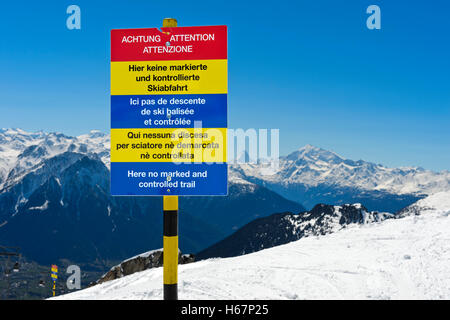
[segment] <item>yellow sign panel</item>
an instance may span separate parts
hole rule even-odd
[[[196,61],[153,61],[111,62],[111,94],[114,95],[179,94],[227,94],[227,60],[198,60]]]
[[[111,129],[111,162],[217,162],[221,163],[227,161],[226,156],[226,148],[227,128],[184,128],[168,129]]]

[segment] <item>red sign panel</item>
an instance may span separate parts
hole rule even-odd
[[[156,28],[134,29],[119,29],[111,30],[111,61],[150,61],[173,60],[198,60],[221,59],[227,59],[227,26],[201,26],[199,27],[187,27],[161,28],[161,30]]]

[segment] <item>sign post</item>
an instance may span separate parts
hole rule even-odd
[[[178,255],[178,196],[201,196],[228,195],[227,174],[227,26],[177,27],[176,19],[164,19],[162,28],[128,29],[111,30],[111,194],[115,196],[163,196],[163,241],[164,299],[177,299]]]
[[[163,199],[163,296],[164,300],[178,300],[178,196],[164,196]],[[163,20],[163,27],[177,27],[177,20],[175,19],[167,18]]]

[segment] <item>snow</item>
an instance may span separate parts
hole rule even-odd
[[[450,192],[440,192],[420,200],[416,202],[413,206],[421,208],[423,213],[430,211],[432,212],[436,212],[443,215],[449,215],[450,211]]]
[[[138,258],[138,257],[143,258],[147,258],[156,252],[164,250],[161,247],[160,249],[156,249],[145,252],[132,257],[125,260],[121,263],[125,262]]]
[[[389,219],[382,222],[365,225],[352,225],[341,231],[321,237],[309,237],[284,245],[237,257],[222,259],[212,259],[179,266],[179,299],[450,299],[450,192],[442,192],[419,201],[413,205],[420,210],[421,215],[410,215],[401,219]],[[56,299],[162,299],[162,268],[148,270],[63,296],[56,297]]]
[[[243,178],[236,175],[232,175],[234,176],[229,176],[228,182],[236,184],[249,185],[254,185],[254,184],[244,179]]]
[[[48,206],[49,202],[47,199],[44,204],[40,206],[32,207],[29,208],[29,210],[36,210],[43,211],[48,209]]]

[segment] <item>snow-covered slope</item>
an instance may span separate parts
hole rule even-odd
[[[401,216],[415,215],[434,214],[448,216],[450,211],[450,192],[440,192],[426,198],[420,200],[404,209],[400,213]]]
[[[179,272],[179,298],[184,299],[450,299],[450,192],[442,192],[429,197],[409,207],[410,215],[400,219],[391,219],[378,223],[363,225],[353,225],[342,231],[325,236],[304,238],[295,242],[238,257],[222,259],[212,259],[181,266]],[[162,299],[162,267],[141,272],[116,280],[57,298],[58,299]]]

